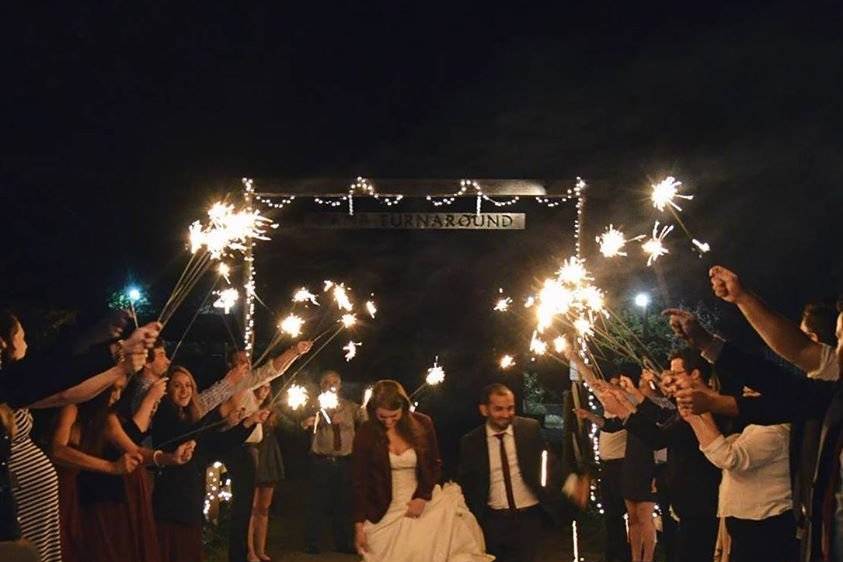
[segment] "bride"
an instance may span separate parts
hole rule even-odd
[[[495,558],[486,554],[482,531],[466,505],[459,486],[451,482],[440,488],[441,464],[434,426],[428,416],[410,411],[410,401],[403,387],[396,381],[384,380],[376,383],[367,406],[368,419],[356,433],[353,451],[353,477],[355,546],[365,562],[487,562]]]

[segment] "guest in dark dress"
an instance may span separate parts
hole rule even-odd
[[[55,464],[59,479],[59,511],[61,523],[61,546],[63,562],[84,562],[88,559],[86,553],[85,538],[83,534],[77,484],[77,477],[81,470],[112,475],[121,475],[131,473],[142,461],[141,455],[126,452],[115,462],[84,453],[80,447],[81,430],[79,420],[79,407],[71,404],[63,407],[59,413],[51,443],[51,458]],[[110,401],[120,392],[121,380],[111,392]]]
[[[252,430],[252,426],[266,418],[269,412],[261,411],[241,421],[236,413],[226,420],[215,411],[199,419],[199,408],[197,404],[197,386],[191,373],[182,367],[175,367],[167,384],[167,394],[160,404],[151,427],[152,441],[156,446],[160,445],[165,452],[177,449],[185,439],[195,439],[196,447],[192,459],[183,465],[162,470],[156,479],[153,500],[154,515],[156,520],[161,562],[197,562],[203,560],[202,545],[202,527],[205,492],[205,467],[218,455],[227,450],[240,446]],[[192,436],[180,437],[192,431],[197,431]]]
[[[84,471],[77,476],[83,537],[86,537],[86,560],[90,562],[158,562],[160,555],[151,504],[151,486],[145,470],[139,469],[122,476]],[[134,419],[120,420],[114,412],[115,405],[123,385],[79,407],[81,449],[86,453],[113,462],[128,453],[146,465],[167,466],[184,464],[190,460],[195,442],[187,442],[171,453],[139,447],[145,435]],[[156,394],[150,394],[150,399],[157,399]],[[140,420],[142,425],[148,424],[148,420]],[[153,386],[149,392],[157,392]]]
[[[249,562],[266,562],[272,559],[266,554],[269,512],[275,487],[284,477],[284,465],[278,440],[274,430],[277,425],[278,416],[274,413],[263,426],[263,438],[256,446],[258,459],[255,483],[255,491],[250,524]],[[256,402],[262,405],[269,399],[271,388],[269,383],[254,389]]]

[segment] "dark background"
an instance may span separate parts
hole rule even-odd
[[[690,229],[712,244],[717,261],[734,268],[774,306],[795,318],[805,300],[842,291],[843,279],[839,256],[841,191],[841,9],[838,3],[726,2],[659,4],[452,5],[373,1],[221,6],[214,3],[69,3],[14,9],[7,14],[8,61],[4,66],[4,152],[2,160],[2,295],[20,309],[94,311],[130,279],[142,281],[160,304],[182,266],[184,229],[228,185],[236,191],[239,177],[352,177],[586,178],[591,181],[585,238],[591,240],[610,221],[631,231],[647,229],[655,215],[645,199],[650,179],[674,173],[697,198],[683,206]],[[502,282],[456,274],[422,243],[408,253],[367,252],[349,257],[373,274],[408,261],[430,271],[434,288],[456,281],[455,290],[441,293],[438,311],[406,312],[421,328],[459,341],[463,333],[447,331],[450,315],[467,303],[483,302]],[[705,300],[717,310],[726,333],[748,337],[734,310],[710,300],[704,265],[682,249],[661,260],[671,302]],[[412,364],[422,368],[441,345],[434,337],[415,339],[409,329],[379,336],[377,348],[360,351],[390,363],[401,350],[412,349]],[[652,270],[629,268],[629,261],[599,271],[618,299],[658,285]],[[316,239],[297,240],[289,255],[300,261],[329,249]],[[492,266],[523,278],[533,274],[520,258]],[[393,288],[384,286],[376,293],[387,300]],[[278,270],[278,284],[296,283]],[[571,220],[561,221],[560,237]]]

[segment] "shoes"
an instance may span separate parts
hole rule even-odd
[[[304,552],[308,554],[315,555],[320,554],[320,550],[318,546],[313,545],[309,545],[305,547]]]

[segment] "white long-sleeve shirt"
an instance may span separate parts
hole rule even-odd
[[[710,444],[699,447],[711,463],[723,470],[719,493],[718,516],[752,520],[759,520],[778,515],[792,508],[789,454],[790,424],[780,424],[770,426],[748,425],[742,433],[725,437],[721,435]]]

